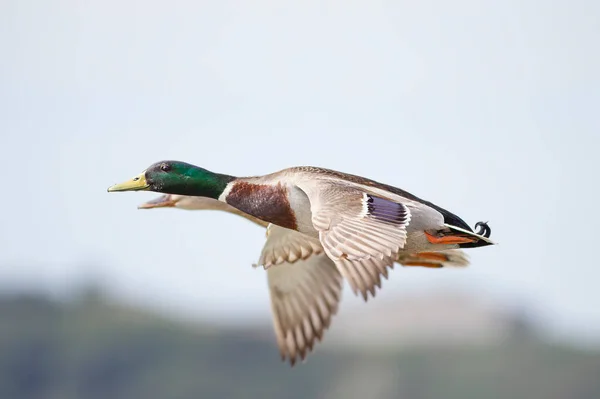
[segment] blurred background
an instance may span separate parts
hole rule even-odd
[[[597,206],[600,111],[600,3],[593,1],[311,1],[284,3],[269,1],[147,1],[3,0],[0,4],[0,182],[0,398],[409,398],[600,398],[600,267],[594,233],[600,222]],[[108,194],[105,189],[164,159],[183,160],[214,171],[240,176],[265,174],[296,165],[322,166],[368,177],[405,189],[458,214],[470,224],[488,220],[497,246],[469,250],[472,266],[461,271],[396,267],[375,299],[366,304],[345,287],[342,305],[329,332],[304,364],[293,367],[280,362],[272,326],[265,271],[253,268],[264,242],[264,229],[225,213],[163,209],[141,212],[135,206],[156,196],[152,193]]]

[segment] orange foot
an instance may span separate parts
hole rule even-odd
[[[408,262],[403,262],[402,265],[405,266],[416,266],[430,268],[442,268],[443,266],[442,264],[436,263],[423,262],[415,261],[412,261]]]
[[[444,262],[449,260],[448,256],[445,254],[437,252],[419,252],[414,255],[415,257],[430,260],[436,261],[440,261]]]
[[[425,232],[425,235],[428,241],[433,244],[463,244],[475,242],[479,239],[473,238],[461,236],[456,236],[448,235],[440,237],[437,237]]]

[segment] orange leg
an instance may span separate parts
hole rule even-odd
[[[452,235],[447,236],[437,237],[425,232],[425,235],[429,242],[433,244],[461,244],[470,243],[474,242],[478,240],[477,238],[472,238],[460,236],[450,236]]]
[[[404,266],[418,266],[430,268],[442,268],[442,265],[440,264],[430,263],[426,262],[412,261],[410,262],[405,262],[401,264]]]
[[[431,252],[421,252],[414,254],[414,257],[419,258],[421,258],[429,260],[440,261],[444,262],[449,260],[447,255],[441,253]]]

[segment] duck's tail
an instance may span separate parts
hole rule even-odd
[[[490,245],[495,245],[495,243],[489,238],[491,234],[491,229],[487,222],[478,222],[475,226],[476,229],[479,228],[476,232],[463,229],[463,228],[458,227],[447,224],[445,226],[449,228],[452,232],[452,236],[459,236],[471,240],[470,242],[460,243],[459,246],[461,248],[472,248],[485,246]]]
[[[480,229],[476,232],[470,229],[467,229],[449,224],[444,224],[444,226],[447,230],[438,232],[438,235],[433,235],[425,232],[426,237],[430,243],[435,244],[458,245],[459,248],[472,248],[490,245],[495,245],[495,243],[489,239],[492,230],[486,222],[478,222],[475,227]]]

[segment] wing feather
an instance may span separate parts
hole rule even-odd
[[[321,241],[328,255],[335,261],[343,257],[352,260],[359,260],[373,257],[381,259],[384,255],[389,257],[398,253],[404,246],[407,236],[406,229],[410,221],[410,209],[403,204],[374,196],[351,187],[335,187],[334,183],[328,182],[319,184],[317,189],[313,188],[305,190],[311,203],[312,219],[314,226],[319,233]]]
[[[306,259],[313,255],[317,255],[323,252],[323,247],[318,239],[304,234],[275,225],[271,224],[267,228],[267,240],[262,250],[259,258],[258,265],[267,269],[272,266],[278,265],[285,262],[293,263],[297,261]]]
[[[336,266],[321,249],[317,254],[313,249],[310,256],[289,261],[291,249],[314,248],[310,245],[288,246],[286,255],[285,248],[279,248],[274,244],[281,242],[301,241],[301,237],[311,238],[295,231],[273,226],[269,234],[265,247],[273,248],[262,252],[271,257],[273,253],[284,254],[284,262],[268,262],[267,277],[270,293],[274,328],[280,353],[283,360],[288,360],[293,366],[297,360],[304,360],[313,349],[316,342],[321,340],[339,306],[343,285],[343,278]],[[298,237],[280,237],[286,235]]]
[[[376,294],[376,287],[381,289],[381,276],[387,279],[388,275],[388,268],[393,268],[394,259],[390,257],[384,257],[382,260],[373,258],[360,261],[351,261],[347,259],[342,259],[336,262],[336,264],[342,275],[348,282],[354,294],[360,294],[366,302],[370,293],[373,298]]]
[[[360,293],[366,301],[369,294],[375,296],[375,288],[381,286],[381,276],[388,277],[388,267],[392,267],[399,253],[405,245],[407,237],[407,230],[411,217],[410,209],[402,203],[379,197],[355,187],[331,180],[314,179],[297,183],[297,187],[304,191],[309,199],[313,226],[318,232],[320,241],[326,254],[335,262],[341,273],[348,281],[355,294]]]

